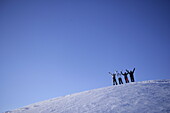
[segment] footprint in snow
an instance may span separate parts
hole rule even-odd
[[[32,107],[39,107],[39,105],[35,105]]]
[[[53,109],[49,112],[54,112],[56,110],[54,109]]]
[[[12,113],[12,111],[7,111],[4,113]]]
[[[30,108],[28,107],[24,107],[26,108],[22,108],[22,111],[28,110]]]

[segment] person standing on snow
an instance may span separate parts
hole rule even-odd
[[[121,74],[117,71],[115,71],[116,74],[118,78],[119,82],[119,84],[123,84],[122,77],[121,79]]]
[[[116,76],[116,74],[114,72],[113,74],[110,72],[108,73],[112,75],[113,83],[113,85],[117,85]]]
[[[134,67],[133,71],[126,70],[127,72],[130,76],[131,82],[135,82],[134,77],[134,73],[135,69]]]
[[[122,70],[121,73],[123,75],[126,82],[127,83],[129,83],[128,76],[127,77],[128,73],[126,72],[122,73]]]

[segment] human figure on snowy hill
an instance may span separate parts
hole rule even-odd
[[[126,70],[127,72],[130,76],[131,82],[135,82],[134,77],[134,73],[135,69],[134,67],[133,71]]]
[[[113,85],[117,85],[116,76],[116,74],[114,72],[113,74],[110,72],[108,73],[112,75],[113,83]]]
[[[121,74],[117,71],[115,71],[116,74],[118,78],[119,82],[119,84],[123,84],[122,77],[121,79]]]
[[[126,82],[127,83],[129,83],[128,76],[127,77],[128,73],[126,72],[122,73],[122,70],[121,73],[123,75]]]

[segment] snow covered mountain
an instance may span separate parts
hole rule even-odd
[[[29,105],[22,108],[11,111],[4,112],[7,113],[170,113],[170,80],[150,80],[152,81],[148,81],[133,83],[126,84],[101,88],[83,92],[65,96],[56,98],[49,100]]]

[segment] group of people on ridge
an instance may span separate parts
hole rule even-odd
[[[130,76],[131,82],[135,82],[134,78],[134,74],[135,68],[134,69],[130,71],[126,69],[126,70],[123,74],[122,70],[120,73],[118,71],[114,71],[116,72],[114,73],[109,72],[110,75],[111,73],[113,81],[113,85],[118,85],[116,78],[116,76],[117,76],[119,83],[119,84],[123,84],[123,82],[121,76],[123,75],[126,83],[129,83],[128,77],[128,73]]]

